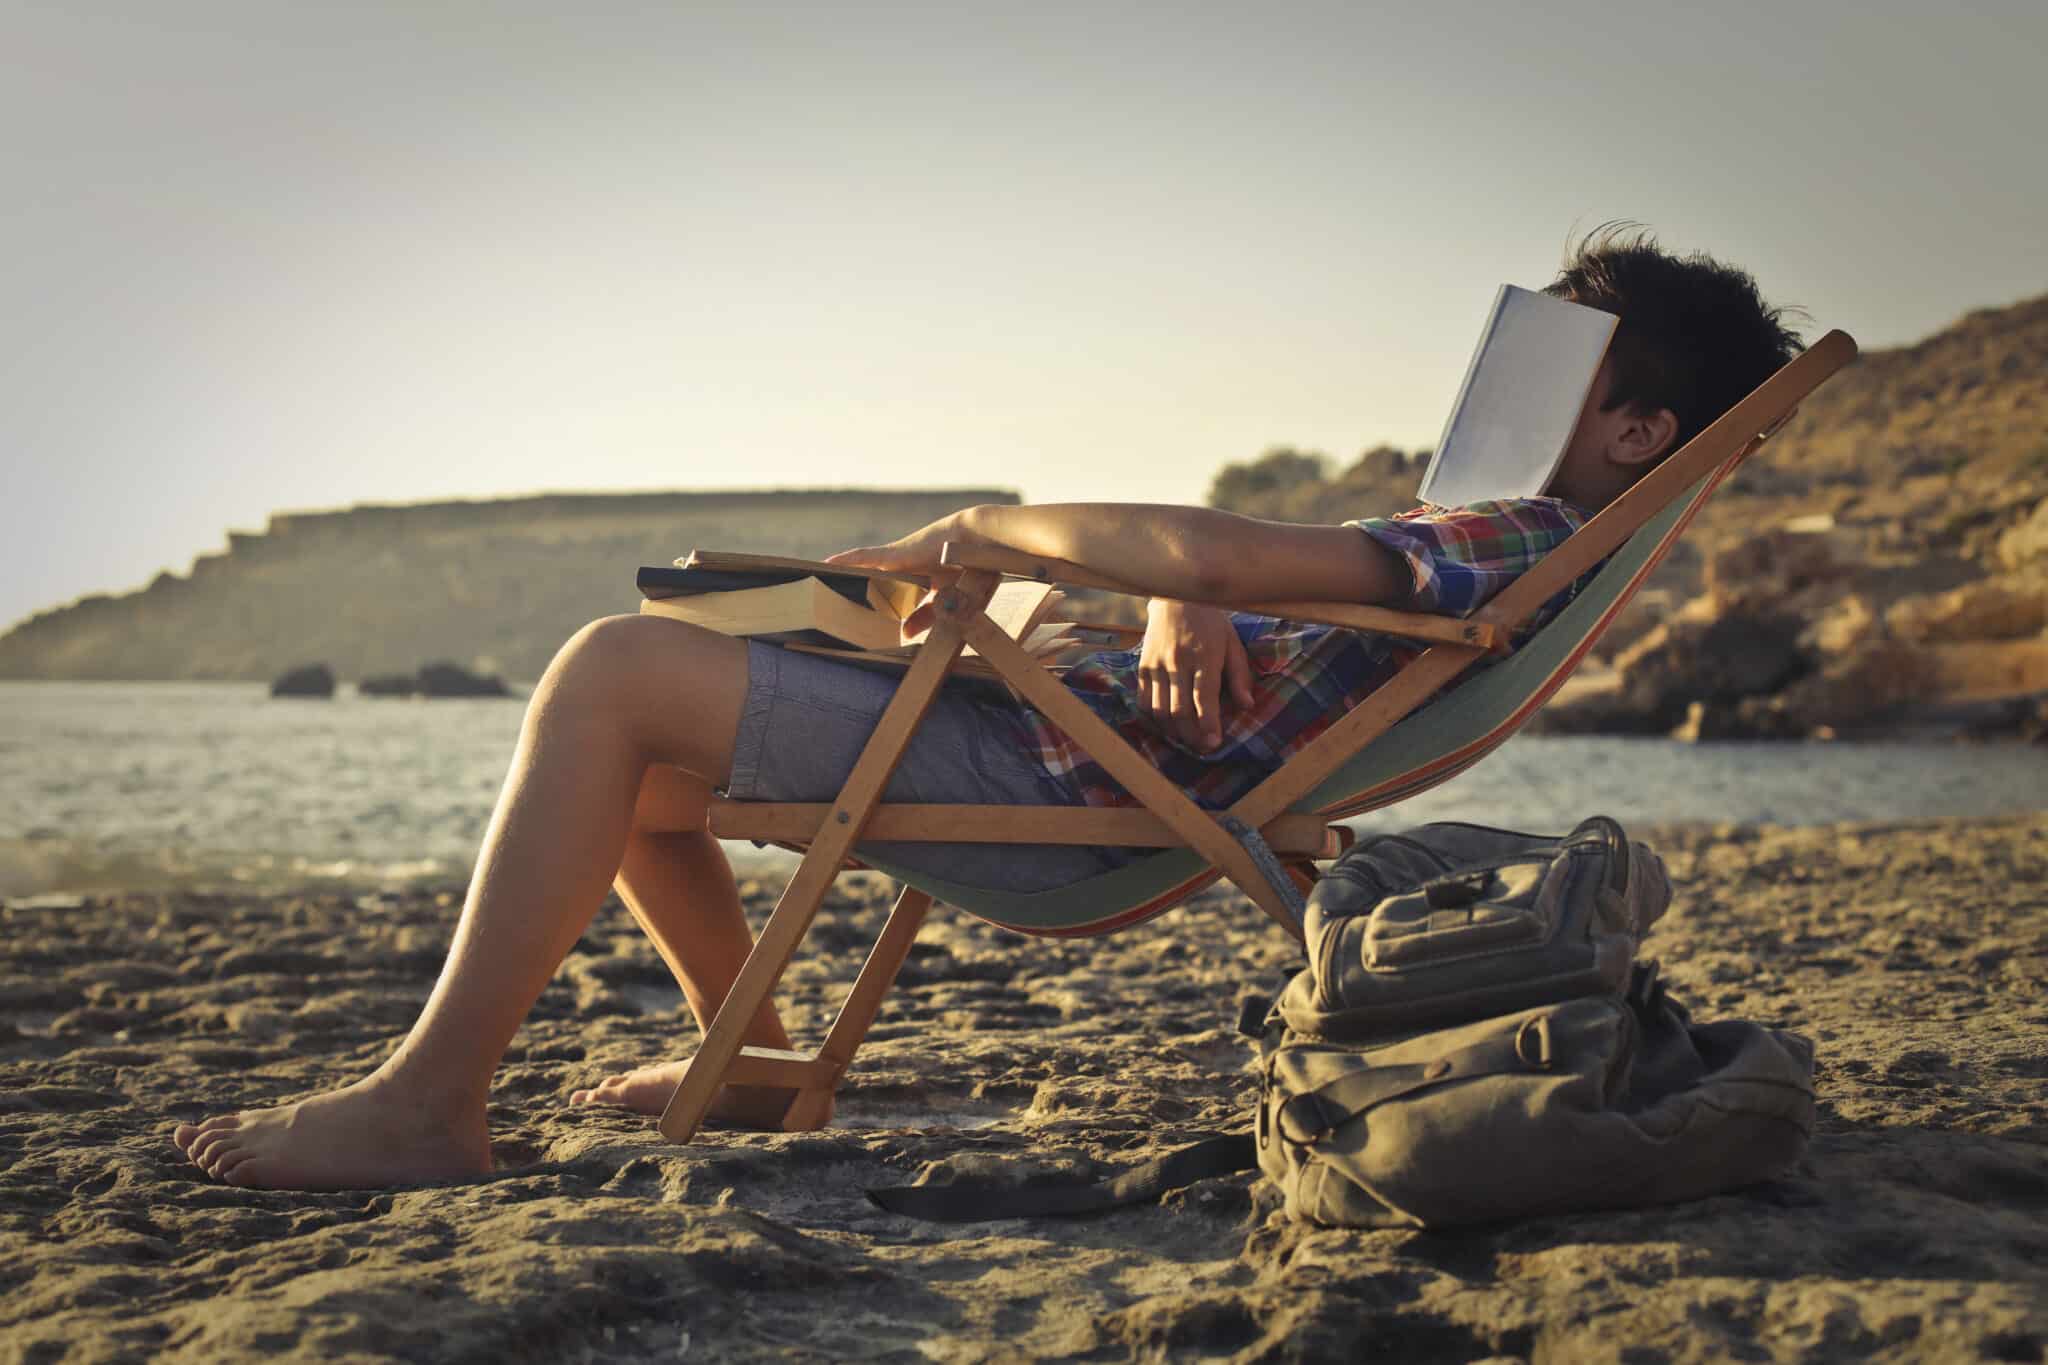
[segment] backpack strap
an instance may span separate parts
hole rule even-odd
[[[1281,1136],[1297,1144],[1314,1144],[1337,1128],[1381,1104],[1439,1084],[1481,1077],[1546,1070],[1553,1059],[1546,1015],[1534,1015],[1510,1037],[1498,1037],[1436,1057],[1428,1062],[1358,1068],[1314,1090],[1296,1095],[1277,1108],[1276,1122]],[[1262,1129],[1265,1107],[1259,1109]]]
[[[1257,828],[1232,815],[1220,813],[1216,818],[1218,824],[1242,846],[1273,889],[1293,919],[1296,931],[1300,930],[1305,921],[1306,901],[1300,889]]]
[[[971,1222],[1034,1216],[1066,1216],[1090,1214],[1132,1204],[1156,1201],[1162,1194],[1206,1178],[1250,1169],[1257,1163],[1251,1135],[1235,1134],[1210,1138],[1134,1168],[1106,1182],[1087,1185],[1045,1185],[998,1189],[969,1185],[921,1185],[868,1189],[868,1199],[888,1212],[936,1221]]]

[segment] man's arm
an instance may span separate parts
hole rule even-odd
[[[941,548],[948,541],[1000,545],[1029,554],[1074,561],[1153,596],[1224,603],[1298,599],[1398,605],[1411,591],[1410,573],[1398,557],[1355,528],[1270,522],[1216,509],[1168,505],[1087,503],[1015,506],[983,505],[963,510],[887,545],[845,551],[831,559],[879,569],[928,573],[937,567]]]

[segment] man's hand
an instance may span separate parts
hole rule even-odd
[[[939,589],[958,576],[958,571],[939,563],[945,544],[976,539],[962,525],[965,513],[957,513],[938,520],[910,534],[883,545],[850,549],[828,556],[825,562],[929,578],[934,584],[900,626],[900,639],[907,644],[920,640],[935,622],[934,603]]]
[[[964,527],[965,513],[956,513],[933,522],[915,532],[883,545],[850,549],[828,556],[825,562],[925,577],[950,577],[955,573],[939,564],[945,543],[979,540]]]
[[[1252,705],[1251,667],[1243,645],[1225,610],[1154,598],[1148,604],[1148,620],[1138,667],[1139,702],[1157,728],[1195,751],[1209,751],[1221,745],[1223,725],[1222,700],[1225,693],[1239,709]]]

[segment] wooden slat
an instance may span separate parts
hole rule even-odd
[[[1291,620],[1374,632],[1422,642],[1473,646],[1486,650],[1506,650],[1508,634],[1485,621],[1402,611],[1359,604],[1300,601],[1259,601],[1231,607],[1227,609]]]
[[[1286,916],[1285,901],[1245,850],[1226,831],[1040,665],[984,618],[974,617],[961,622],[967,640],[1003,673],[1006,681],[1053,722],[1144,805],[1182,836],[1186,844],[1221,869],[1248,897],[1276,919]]]
[[[733,1059],[724,1077],[724,1084],[807,1090],[821,1089],[829,1093],[842,1069],[838,1064],[807,1053],[783,1049],[772,1049],[748,1045],[742,1047]]]
[[[1472,645],[1487,649],[1503,647],[1506,635],[1485,622],[1336,601],[1268,600],[1232,604],[1175,599],[1208,606],[1318,624],[1373,631],[1426,642]],[[1070,561],[1029,555],[1002,547],[978,544],[947,543],[942,554],[945,563],[965,567],[989,569],[1046,582],[1099,589],[1138,597],[1165,596],[1132,588]]]
[[[772,993],[881,794],[917,725],[921,722],[966,638],[957,616],[943,616],[896,691],[854,765],[834,807],[769,918],[662,1117],[659,1128],[673,1142],[688,1142],[708,1110],[753,1018]],[[974,570],[943,596],[977,612],[995,586],[996,575]]]
[[[893,984],[932,903],[931,895],[907,885],[899,896],[880,934],[842,1006],[819,1055],[841,1071],[849,1064],[871,1026],[882,1001]]]
[[[879,804],[871,816],[862,839],[872,840],[1161,847],[1180,847],[1184,841],[1158,816],[1141,808],[1041,807],[998,805],[927,805]],[[833,807],[823,803],[750,803],[714,799],[709,806],[709,829],[720,838],[807,842],[815,837]],[[1313,815],[1282,815],[1261,828],[1262,835],[1277,853],[1322,857],[1329,842],[1329,825]]]

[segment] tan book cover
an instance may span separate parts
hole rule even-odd
[[[841,644],[864,649],[891,649],[901,642],[901,621],[887,592],[872,589],[869,606],[856,603],[811,577],[763,587],[642,601],[641,612],[689,622],[726,634],[786,643]]]
[[[905,641],[903,623],[930,591],[921,578],[792,558],[697,550],[675,562],[680,571],[642,569],[642,591],[663,593],[643,601],[641,612],[686,621],[727,634],[759,639],[816,652],[849,651],[865,656],[859,661],[881,663],[892,657],[907,660],[928,632],[922,630]],[[996,627],[1021,640],[1032,636],[1061,597],[1051,585],[1021,580],[999,584],[985,611]],[[690,592],[687,584],[670,582],[655,586],[651,580],[697,578],[718,583],[743,582],[755,574],[765,580],[761,586]],[[866,604],[854,601],[864,581]]]

